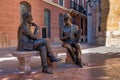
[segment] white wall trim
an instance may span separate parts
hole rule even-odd
[[[45,2],[49,4],[57,7],[63,9],[67,11],[71,11],[70,10],[62,6],[60,6],[60,5],[53,2],[46,0],[42,0]]]

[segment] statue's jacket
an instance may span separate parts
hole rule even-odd
[[[60,35],[61,33],[60,37],[63,37],[68,36],[68,38],[63,40],[62,39],[63,43],[67,43],[72,44],[79,42],[79,39],[81,34],[79,33],[82,33],[78,30],[78,26],[76,25],[71,24],[71,26],[70,27],[66,26],[64,26],[61,28],[61,32]]]
[[[32,33],[32,32],[29,25],[25,24],[21,24],[18,29],[18,43],[17,50],[21,51],[28,50],[33,50],[33,45],[35,39],[36,41],[37,37],[37,31],[36,27],[34,33]]]

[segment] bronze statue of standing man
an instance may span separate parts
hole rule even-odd
[[[55,62],[60,61],[60,59],[55,57],[53,54],[53,53],[49,44],[47,40],[45,39],[38,39],[37,36],[38,30],[39,30],[37,25],[31,21],[33,21],[33,19],[31,13],[25,12],[27,13],[25,13],[22,15],[23,19],[23,21],[19,27],[18,30],[18,45],[17,50],[20,51],[29,51],[36,50],[40,51],[41,60],[43,69],[42,68],[42,72],[52,74],[52,72],[51,72],[47,63],[47,57],[51,59],[50,60],[51,62]],[[35,28],[34,33],[32,33],[30,28],[31,26],[35,26]]]
[[[81,56],[82,55],[79,41],[80,41],[80,38],[81,32],[82,31],[78,30],[78,26],[77,25],[73,25],[71,22],[71,16],[68,14],[64,14],[64,21],[65,25],[62,27],[61,26],[60,40],[64,41],[63,42],[63,47],[65,47],[70,55],[75,64],[76,64],[80,67],[82,67],[82,63]]]

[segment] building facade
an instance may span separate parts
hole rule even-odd
[[[101,32],[105,34],[105,37],[104,35],[106,42],[105,40],[105,45],[108,46],[120,46],[120,4],[119,6],[120,0],[115,0],[117,1],[111,0],[104,0],[106,1],[101,0],[101,7],[102,5],[101,10],[101,15],[102,13],[101,18]],[[103,37],[102,41],[104,39]]]
[[[88,23],[87,26],[87,43],[98,44],[99,42],[99,38],[98,40],[100,30],[101,18],[101,0],[87,0],[87,20],[88,18],[87,23]]]
[[[83,35],[86,35],[86,32],[84,32],[86,29],[86,22],[84,21],[88,20],[86,18],[86,1],[84,0],[1,0],[0,6],[0,16],[1,14],[0,23],[0,47],[4,47],[15,46],[17,45],[17,30],[19,26],[22,21],[22,19],[21,15],[25,12],[27,11],[32,13],[33,17],[33,22],[35,22],[40,28],[40,32],[38,36],[38,37],[42,38],[46,38],[51,42],[55,43],[60,42],[59,37],[59,28],[64,25],[63,21],[63,17],[64,13],[70,13],[73,18],[72,21],[72,22],[80,27],[78,28],[83,30]]]

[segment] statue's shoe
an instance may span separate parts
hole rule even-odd
[[[53,72],[49,69],[43,69],[42,72],[44,73],[53,74]]]
[[[83,66],[81,62],[75,64],[77,65],[81,68],[83,68]]]
[[[49,61],[53,62],[57,62],[62,60],[59,58],[53,58]]]

